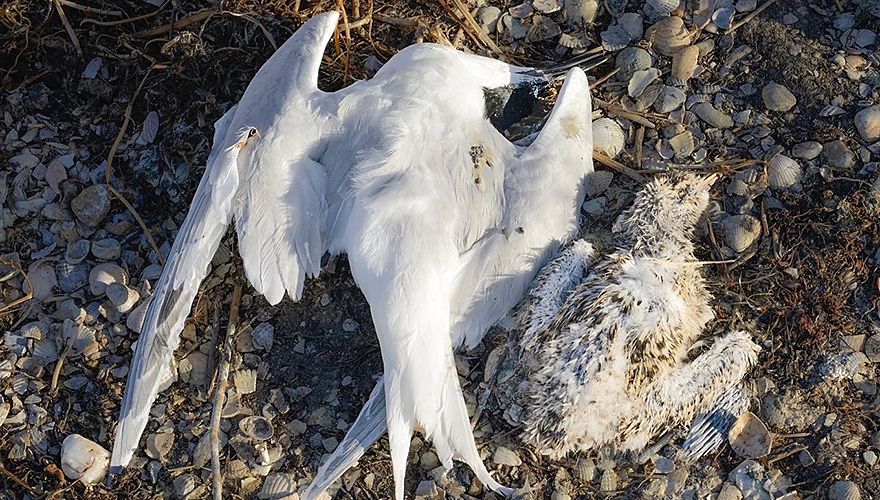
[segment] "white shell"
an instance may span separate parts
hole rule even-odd
[[[766,456],[769,454],[772,447],[772,439],[767,427],[757,416],[747,410],[738,418],[729,432],[728,437],[729,442],[734,452],[741,457],[754,459]]]
[[[243,434],[252,439],[259,441],[264,441],[270,439],[274,434],[273,426],[269,420],[261,416],[254,415],[242,418],[239,422],[239,428]]]
[[[239,394],[243,395],[250,394],[256,391],[257,374],[256,370],[250,369],[243,369],[235,372],[233,376],[236,389]]]
[[[612,468],[604,470],[600,480],[600,490],[603,492],[609,492],[616,491],[618,487],[618,476]]]
[[[623,150],[625,141],[625,134],[623,130],[615,120],[608,118],[601,118],[594,121],[592,125],[593,131],[594,150],[604,154],[610,158],[614,158]]]
[[[49,261],[41,261],[31,265],[27,273],[29,282],[26,282],[26,290],[32,292],[34,298],[41,301],[48,299],[52,294],[54,289],[57,285],[57,278],[54,266]]]
[[[585,183],[585,193],[587,198],[593,198],[605,192],[613,181],[614,175],[611,171],[603,170],[598,170],[587,176]]]
[[[3,425],[11,409],[11,404],[6,402],[0,404],[0,426]]]
[[[872,142],[880,139],[880,105],[874,105],[860,110],[855,116],[855,125],[858,132],[865,141]]]
[[[761,224],[756,218],[747,214],[742,215],[736,215],[726,218],[723,223],[727,246],[728,246],[739,254],[749,248],[760,236],[761,232]]]
[[[131,311],[126,319],[126,325],[128,329],[136,333],[140,333],[145,319],[145,316],[150,300],[145,300]]]
[[[120,283],[111,283],[106,288],[106,294],[108,298],[116,307],[118,311],[124,313],[130,311],[136,304],[140,297],[138,292]]]
[[[670,14],[678,8],[680,4],[680,0],[648,0],[647,2],[658,14],[662,16],[666,16]]]
[[[79,240],[68,244],[65,253],[65,261],[69,264],[78,264],[84,260],[90,251],[90,242],[87,240]]]
[[[859,488],[853,481],[846,481],[838,480],[829,488],[828,495],[828,500],[861,500],[862,498]]]
[[[595,478],[596,470],[596,466],[593,460],[588,458],[580,457],[577,463],[577,476],[582,482],[589,483]]]
[[[692,37],[685,26],[681,17],[665,17],[650,27],[646,33],[646,39],[650,41],[657,52],[663,55],[671,57],[680,49],[690,44]]]
[[[770,160],[767,171],[770,186],[776,189],[787,189],[797,184],[801,181],[803,173],[801,167],[797,161],[785,155],[777,154]]]
[[[91,271],[89,277],[90,290],[93,295],[100,296],[105,294],[107,286],[112,283],[119,283],[124,285],[128,283],[128,276],[124,269],[117,265],[112,263],[102,263],[95,266]]]
[[[59,351],[57,346],[53,340],[49,339],[43,339],[34,342],[32,350],[33,356],[45,364],[48,364],[56,361],[59,356]]]
[[[70,480],[78,480],[84,484],[89,485],[98,483],[105,477],[109,467],[110,453],[98,444],[77,434],[71,434],[65,438],[62,444],[61,459],[61,469]]]

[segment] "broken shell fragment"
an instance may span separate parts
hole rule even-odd
[[[78,434],[71,434],[63,440],[61,454],[61,468],[64,474],[71,480],[77,480],[86,485],[96,484],[104,478],[109,468],[110,453],[98,444]]]
[[[728,437],[729,442],[733,450],[740,456],[746,458],[759,458],[768,455],[772,446],[772,439],[767,427],[757,416],[747,410],[738,418],[729,432]]]
[[[665,16],[669,15],[673,12],[678,8],[680,4],[680,0],[648,0],[647,3],[655,10],[657,14],[661,16]]]
[[[598,170],[587,176],[585,183],[585,192],[587,198],[593,198],[600,195],[606,191],[612,182],[614,176],[612,172],[605,170]]]
[[[619,70],[620,78],[626,81],[630,80],[636,71],[645,70],[651,67],[651,56],[647,51],[639,47],[626,47],[618,53],[615,59],[615,65]]]
[[[118,311],[124,313],[130,311],[136,304],[140,297],[137,291],[134,290],[121,283],[111,283],[106,288],[106,294],[108,298],[116,307]]]
[[[625,141],[625,134],[623,130],[615,120],[608,118],[601,118],[594,121],[592,126],[593,128],[594,150],[606,155],[610,158],[614,158],[623,150]]]
[[[671,73],[675,84],[685,84],[694,74],[698,65],[699,51],[698,47],[691,45],[680,49],[673,58]]]
[[[646,33],[646,39],[652,42],[655,49],[661,54],[669,57],[674,56],[677,51],[690,44],[692,38],[684,24],[682,18],[673,16],[664,18],[660,20],[649,28]]]

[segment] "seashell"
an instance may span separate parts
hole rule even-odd
[[[646,33],[646,37],[653,45],[657,52],[665,56],[671,57],[680,49],[690,44],[692,36],[685,27],[683,20],[679,17],[674,16],[672,17],[666,17],[649,27]]]
[[[718,28],[727,30],[731,27],[735,13],[735,8],[731,6],[716,9],[712,16],[712,20]]]
[[[614,158],[623,150],[625,141],[625,134],[623,130],[615,120],[608,118],[601,118],[594,121],[592,125],[593,130],[594,150],[606,155],[610,158]]]
[[[126,319],[126,327],[133,332],[140,333],[143,325],[147,309],[149,304],[149,300],[145,300],[131,311]]]
[[[650,68],[643,70],[635,71],[628,84],[628,95],[631,97],[639,97],[649,85],[660,76],[660,70],[656,68]]]
[[[103,260],[113,260],[118,259],[121,253],[121,246],[119,241],[113,238],[105,238],[93,242],[91,245],[91,253],[97,258]]]
[[[29,377],[23,373],[18,373],[12,377],[11,382],[11,388],[16,394],[23,395],[27,393]]]
[[[699,50],[696,46],[690,45],[678,51],[673,58],[671,73],[673,78],[682,83],[686,83],[693,76],[698,64]]]
[[[733,120],[731,116],[716,108],[710,103],[706,101],[694,105],[690,110],[699,118],[710,125],[715,128],[722,129],[733,127]]]
[[[604,470],[600,479],[600,491],[605,492],[609,492],[616,491],[618,487],[618,477],[614,470],[610,468]]]
[[[38,261],[30,266],[27,273],[28,281],[25,282],[25,290],[31,292],[34,298],[42,302],[52,296],[53,290],[58,283],[56,273],[53,265],[46,261]]]
[[[10,412],[11,408],[11,404],[6,402],[0,404],[0,426],[2,426]]]
[[[69,264],[80,264],[87,256],[90,249],[90,241],[82,239],[68,244],[65,253],[65,261]]]
[[[597,0],[566,0],[564,3],[564,18],[567,24],[579,26],[583,26],[592,23],[595,19],[599,6]]]
[[[235,372],[233,377],[237,393],[243,395],[250,394],[256,391],[257,371],[252,369],[243,369]]]
[[[493,460],[494,464],[516,467],[520,466],[522,464],[522,460],[516,452],[504,446],[500,446],[494,451]]]
[[[613,52],[620,50],[628,46],[632,40],[632,36],[624,27],[615,24],[611,26],[606,30],[601,32],[600,35],[603,47],[606,51]]]
[[[772,439],[768,429],[764,423],[755,415],[749,411],[745,411],[736,421],[728,433],[728,440],[734,452],[741,457],[753,459],[763,457],[768,455],[772,447]]]
[[[726,244],[737,253],[741,253],[750,247],[761,235],[761,223],[754,217],[747,214],[730,216],[723,221],[726,240]]]
[[[239,422],[239,429],[243,434],[252,439],[259,441],[264,441],[270,439],[274,434],[274,430],[270,421],[264,417],[255,415],[242,418]]]
[[[274,327],[269,323],[261,323],[254,328],[251,335],[254,347],[269,352],[272,347],[274,339]]]
[[[35,341],[33,345],[32,352],[35,357],[45,364],[53,363],[58,359],[59,355],[58,347],[54,341],[49,339],[42,339],[44,340]]]
[[[110,453],[98,444],[78,434],[71,434],[63,440],[61,454],[61,468],[64,474],[71,480],[77,480],[86,485],[96,484],[103,480],[109,470]]]
[[[771,111],[787,112],[797,104],[796,96],[785,86],[774,82],[770,82],[762,88],[762,98],[766,108]]]
[[[605,192],[612,182],[614,175],[611,171],[603,170],[598,170],[587,176],[585,183],[585,192],[587,198],[593,198]]]
[[[112,283],[119,283],[125,285],[128,283],[128,276],[124,269],[117,265],[112,263],[102,263],[95,266],[91,271],[89,275],[89,283],[91,293],[96,296],[105,295],[107,286]]]
[[[637,110],[640,111],[645,111],[653,105],[660,96],[663,86],[659,84],[654,84],[648,86],[636,100]]]
[[[108,298],[118,310],[120,312],[124,313],[130,311],[135,305],[140,298],[139,293],[123,284],[117,283],[110,283],[107,287],[105,292]]]
[[[89,266],[83,263],[77,264],[71,264],[66,261],[59,260],[55,267],[57,283],[60,290],[65,293],[72,293],[88,284],[89,272]]]
[[[663,86],[661,89],[657,99],[653,105],[656,111],[662,114],[667,114],[677,109],[685,102],[686,96],[685,92],[678,88],[670,86]]]
[[[596,470],[596,466],[593,460],[588,458],[580,457],[577,462],[576,471],[577,476],[582,482],[589,483],[595,478]]]
[[[527,40],[532,41],[541,41],[553,38],[561,34],[562,30],[559,25],[547,16],[541,16],[537,14],[533,16],[532,25],[527,34]]]
[[[274,473],[267,476],[257,497],[263,500],[282,500],[292,497],[296,492],[297,486],[297,482],[293,474],[283,473]]]
[[[615,59],[615,65],[619,70],[619,76],[622,80],[626,81],[630,80],[636,71],[645,70],[651,67],[652,60],[650,55],[645,49],[638,47],[626,47],[618,53]]]
[[[855,116],[855,126],[860,136],[867,142],[872,142],[880,140],[880,105],[874,105],[860,110]]]
[[[533,9],[541,13],[545,14],[549,14],[561,10],[562,6],[559,0],[532,0],[532,5]]]
[[[628,34],[629,32],[632,41],[636,41],[641,39],[644,33],[643,20],[642,16],[637,13],[624,13],[617,16],[617,24],[621,26]]]
[[[680,0],[647,0],[646,3],[650,5],[659,16],[668,16],[678,8],[680,4]]]
[[[740,179],[733,179],[727,187],[727,194],[745,197],[747,197],[750,195],[750,190],[748,184]]]
[[[848,481],[838,480],[829,488],[827,496],[828,500],[861,500],[862,496],[857,484],[852,481]]]
[[[779,189],[787,189],[797,184],[801,181],[803,173],[801,167],[796,160],[784,155],[778,154],[770,159],[767,170],[769,184],[772,188]]]

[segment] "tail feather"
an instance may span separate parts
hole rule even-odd
[[[748,398],[744,395],[740,385],[731,387],[725,392],[712,409],[698,416],[692,424],[683,446],[686,461],[694,461],[718,449],[727,439],[728,433],[736,420],[748,407]]]
[[[386,419],[386,405],[384,381],[380,380],[372,391],[368,400],[343,440],[324,464],[320,467],[316,476],[310,485],[302,495],[303,500],[315,500],[346,472],[350,468],[354,466],[369,447],[379,439],[385,432],[387,428]]]

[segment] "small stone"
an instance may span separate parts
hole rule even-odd
[[[830,165],[835,168],[848,170],[855,165],[855,154],[848,148],[844,142],[840,140],[837,140],[823,144],[823,150],[824,156]]]
[[[815,460],[811,453],[807,450],[803,450],[803,451],[799,453],[798,458],[802,466],[807,467],[815,464]]]
[[[654,467],[657,472],[663,474],[667,474],[675,470],[675,465],[674,461],[668,458],[664,457],[658,457],[654,463]]]
[[[774,82],[770,82],[762,89],[762,97],[767,110],[784,112],[788,111],[796,105],[797,101],[795,95],[784,86]]]
[[[190,494],[194,492],[198,484],[198,478],[192,474],[183,474],[174,479],[173,482],[174,492],[177,498],[184,499],[188,498]]]
[[[424,480],[419,483],[416,489],[415,493],[416,497],[433,498],[438,495],[438,490],[435,482],[431,480]]]
[[[66,477],[72,480],[77,480],[86,485],[90,485],[98,483],[104,478],[109,469],[110,453],[100,445],[77,434],[72,434],[63,439],[61,454],[61,468]]]
[[[476,19],[480,26],[488,33],[494,33],[496,30],[497,23],[501,16],[501,11],[498,7],[492,6],[487,6],[480,8],[477,12]]]
[[[875,105],[863,109],[856,114],[855,119],[855,125],[859,134],[865,141],[872,142],[880,140],[880,105]]]
[[[597,217],[601,216],[605,211],[606,204],[607,200],[604,196],[585,201],[582,207],[585,212],[592,216]]]
[[[423,470],[431,470],[439,466],[440,462],[436,454],[432,451],[427,451],[421,455],[420,459],[420,463]]]
[[[815,141],[806,141],[793,146],[791,152],[795,158],[806,160],[812,160],[819,156],[823,149],[822,144]]]
[[[152,434],[147,437],[146,446],[146,452],[149,457],[162,462],[171,450],[174,443],[174,432],[162,432]]]
[[[352,332],[356,331],[359,327],[358,322],[354,320],[349,318],[344,320],[342,325],[343,331],[348,332]]]
[[[866,464],[872,467],[877,464],[878,459],[878,454],[871,450],[866,450],[862,455],[863,458]]]
[[[79,220],[86,225],[92,227],[98,226],[103,220],[109,212],[111,202],[109,192],[103,184],[87,186],[80,194],[71,201],[71,209]]]
[[[494,464],[503,465],[514,467],[520,466],[523,463],[517,453],[503,446],[499,446],[496,450],[493,457]]]
[[[559,0],[532,0],[532,5],[535,10],[541,13],[548,14],[555,12],[561,9],[562,5],[561,7]]]

